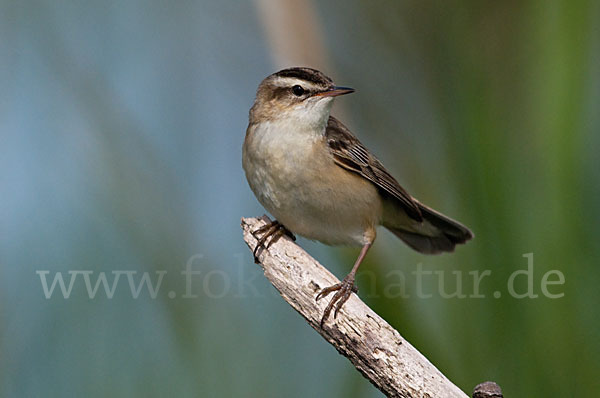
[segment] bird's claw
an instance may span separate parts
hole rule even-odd
[[[342,282],[325,288],[316,296],[316,301],[317,301],[335,291],[337,291],[325,309],[320,322],[321,329],[324,324],[328,317],[335,306],[334,317],[335,319],[339,311],[343,305],[349,298],[352,293],[357,293],[358,289],[354,283],[354,275],[349,274]]]
[[[255,263],[259,263],[258,255],[260,254],[259,249],[267,249],[280,238],[284,234],[288,236],[294,241],[296,240],[296,237],[286,228],[276,220],[266,224],[252,232],[252,235],[258,240],[256,245],[253,251],[254,261]],[[256,236],[264,233],[264,236],[260,237]],[[267,239],[270,237],[272,238],[267,242]]]

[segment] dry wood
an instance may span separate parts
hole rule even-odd
[[[265,275],[286,301],[307,320],[309,324],[343,355],[347,357],[365,377],[388,397],[459,397],[464,398],[468,396],[451,382],[433,365],[393,328],[366,305],[357,295],[353,294],[340,311],[336,319],[330,318],[321,329],[320,324],[321,317],[330,297],[315,302],[315,297],[322,288],[339,282],[338,279],[285,235],[266,250],[259,251],[259,259]],[[263,226],[269,220],[266,216],[261,219],[251,218],[242,218],[242,226],[245,240],[251,250],[255,248],[257,241],[251,232]]]
[[[487,381],[476,386],[473,393],[473,398],[503,398],[503,394],[500,387],[496,383],[491,381]]]

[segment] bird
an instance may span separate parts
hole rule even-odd
[[[318,70],[307,67],[290,67],[269,75],[259,84],[254,102],[249,112],[249,119],[242,150],[242,164],[249,186],[260,203],[276,219],[253,232],[258,241],[253,253],[255,262],[259,262],[258,254],[259,246],[263,250],[285,234],[294,239],[298,235],[330,245],[341,245],[362,247],[350,273],[339,283],[322,289],[316,296],[317,301],[335,292],[322,314],[321,328],[335,307],[334,318],[353,292],[358,292],[355,282],[356,273],[376,238],[376,227],[382,226],[390,231],[412,249],[424,254],[435,254],[453,251],[456,245],[465,243],[475,236],[466,226],[421,203],[407,192],[380,162],[342,122],[330,114],[334,98],[355,92],[352,88],[333,85],[333,80]]]

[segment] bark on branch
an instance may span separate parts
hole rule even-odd
[[[464,398],[469,397],[450,381],[433,365],[384,320],[373,311],[354,293],[342,308],[335,320],[331,316],[322,329],[319,322],[328,301],[326,298],[316,303],[315,298],[320,289],[339,282],[337,278],[285,235],[267,250],[260,252],[259,259],[265,275],[286,301],[305,318],[308,323],[343,355],[351,361],[357,370],[388,397],[457,397]],[[243,237],[250,249],[254,250],[257,241],[251,232],[269,222],[265,215],[262,219],[250,218],[242,218]]]

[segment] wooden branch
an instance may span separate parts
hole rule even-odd
[[[259,251],[259,259],[265,275],[286,301],[306,319],[308,323],[343,355],[351,361],[357,370],[388,397],[428,397],[432,398],[451,397],[467,398],[467,395],[451,382],[393,328],[366,305],[357,295],[353,294],[340,311],[336,320],[331,316],[322,329],[319,321],[328,302],[328,298],[315,302],[316,295],[322,288],[338,283],[338,279],[285,235],[267,250]],[[270,221],[265,215],[262,219],[250,218],[242,219],[244,238],[250,249],[254,250],[257,241],[251,232]]]
[[[503,398],[503,394],[500,387],[494,382],[488,381],[476,386],[473,393],[473,398]]]

